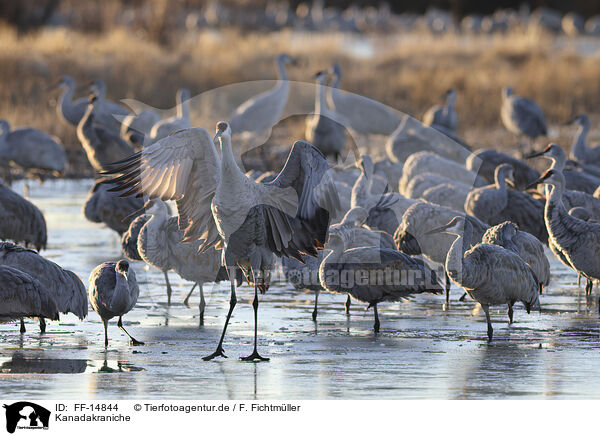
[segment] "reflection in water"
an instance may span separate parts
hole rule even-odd
[[[146,369],[139,367],[137,367],[126,362],[120,361],[113,361],[115,360],[108,361],[106,358],[103,362],[101,367],[95,372],[102,373],[128,372],[134,372],[143,371]]]
[[[26,357],[20,352],[15,352],[10,360],[5,361],[0,366],[0,373],[28,374],[34,373],[39,374],[73,374],[85,372],[87,365],[87,361],[83,359],[63,359],[41,358],[33,357],[35,358]]]

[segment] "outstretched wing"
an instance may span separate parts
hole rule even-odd
[[[329,172],[329,166],[325,158],[320,151],[307,142],[301,141],[295,141],[284,167],[275,180],[265,185],[267,194],[272,193],[266,208],[267,242],[270,249],[277,254],[295,258],[302,261],[301,254],[308,254],[317,257],[317,249],[322,248],[327,238],[327,232],[330,219],[341,207],[335,183]],[[295,217],[286,212],[289,208],[282,207],[272,207],[278,202],[273,198],[290,191],[292,188],[297,196],[297,205]]]
[[[185,231],[185,241],[203,238],[209,246],[217,242],[219,237],[211,210],[211,204],[220,176],[220,160],[211,137],[204,128],[191,128],[176,132],[156,142],[142,151],[109,166],[111,169],[103,173],[117,176],[109,180],[118,185],[113,191],[122,192],[121,196],[136,195],[165,200],[176,200],[179,218],[179,227]]]

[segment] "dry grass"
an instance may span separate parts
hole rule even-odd
[[[512,146],[516,138],[502,130],[499,119],[500,91],[504,85],[511,85],[516,92],[536,99],[545,111],[550,124],[558,125],[579,112],[600,114],[600,64],[597,56],[586,56],[575,45],[585,43],[594,50],[599,49],[597,40],[568,40],[533,34],[475,37],[452,35],[437,37],[426,34],[375,36],[365,40],[343,34],[301,34],[289,31],[265,35],[209,32],[184,34],[173,46],[164,47],[119,29],[101,35],[83,34],[63,29],[51,30],[19,37],[12,28],[0,28],[0,114],[15,126],[28,125],[42,129],[58,136],[68,148],[73,164],[69,174],[74,175],[88,172],[73,128],[59,122],[54,108],[58,93],[48,86],[63,74],[71,74],[80,84],[99,77],[107,83],[110,99],[134,98],[156,107],[171,108],[175,89],[186,86],[195,94],[228,84],[242,81],[275,78],[273,59],[277,53],[284,51],[302,58],[302,67],[290,70],[292,80],[307,81],[316,70],[327,67],[334,60],[340,62],[344,71],[343,87],[376,99],[418,118],[450,86],[459,91],[457,106],[460,118],[460,133],[476,147]],[[290,142],[302,135],[301,120],[297,118],[285,122]],[[552,129],[554,139],[567,146],[571,143],[572,129]],[[371,50],[370,56],[365,56],[365,50]]]

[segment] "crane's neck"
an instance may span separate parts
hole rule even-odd
[[[177,107],[177,116],[178,118],[182,118],[189,119],[189,99],[181,99],[178,104]]]
[[[330,244],[327,244],[326,249],[332,250],[324,257],[323,261],[325,264],[338,263],[343,255],[344,249],[344,243],[340,240]]]
[[[124,274],[119,272],[115,272],[116,276],[116,283],[110,302],[110,307],[114,309],[127,305],[127,303],[129,296],[128,289],[129,291],[129,284],[127,276]]]
[[[287,72],[285,68],[285,64],[283,59],[282,59],[278,61],[278,67],[279,77],[280,81],[288,81],[288,77]]]
[[[84,115],[80,121],[77,128],[78,132],[78,136],[82,136],[90,141],[96,140],[97,139],[95,130],[93,126],[94,114],[94,108],[93,104],[89,104]],[[81,142],[84,143],[84,141]]]
[[[587,144],[587,137],[589,129],[589,123],[584,122],[580,126],[577,133],[576,138],[573,144],[571,153],[573,157],[577,160],[585,160],[587,153],[588,149]]]
[[[471,224],[467,221],[465,221],[462,235],[458,235],[447,254],[446,261],[446,271],[451,278],[460,283],[464,267],[464,254],[471,246],[472,234],[473,232]]]
[[[59,98],[59,104],[63,113],[68,113],[73,107],[73,102],[72,102],[74,90],[74,84],[71,82],[65,85],[66,89]]]
[[[245,181],[246,177],[239,167],[237,163],[233,152],[231,140],[231,136],[227,134],[220,137],[221,148],[222,152],[221,167],[221,182],[232,183],[240,183]]]
[[[505,193],[507,192],[506,179],[506,175],[502,172],[498,172],[495,177],[495,184],[496,190],[500,192]]]
[[[327,109],[325,86],[325,81],[324,77],[320,77],[317,81],[316,93],[315,100],[315,114],[322,114],[323,110]]]

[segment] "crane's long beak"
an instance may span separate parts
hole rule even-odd
[[[566,126],[575,125],[578,120],[578,118],[575,118],[571,120],[566,122],[566,123],[563,124]]]
[[[514,180],[510,178],[508,178],[507,177],[506,182],[511,188],[516,189],[516,186]]]
[[[440,227],[432,229],[426,232],[425,235],[429,235],[441,233],[445,232],[445,231],[449,226],[450,225],[445,225]]]
[[[526,156],[525,155],[525,159],[530,159],[541,156],[545,156],[545,154],[547,151],[545,148],[544,150],[537,152],[532,153]]]
[[[525,187],[525,190],[531,189],[539,184],[544,182],[547,179],[543,176],[539,178]]]

